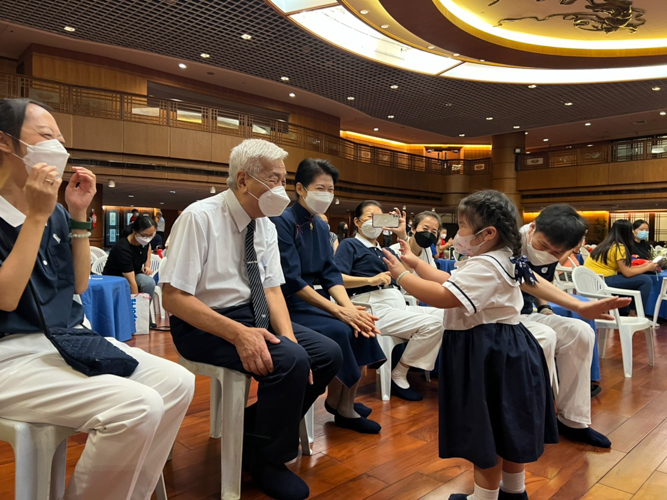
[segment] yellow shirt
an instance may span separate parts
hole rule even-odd
[[[601,260],[595,260],[591,257],[587,258],[584,263],[584,267],[591,269],[592,271],[605,277],[615,276],[619,271],[618,261],[625,259],[627,254],[625,246],[617,244],[617,245],[609,250],[607,256],[607,265]]]

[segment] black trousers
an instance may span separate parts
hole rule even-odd
[[[323,394],[327,386],[337,373],[342,363],[342,352],[335,342],[312,330],[293,323],[293,329],[298,345],[282,336],[279,344],[267,343],[275,370],[266,376],[251,375],[259,382],[257,403],[246,409],[244,432],[244,460],[248,463],[268,462],[278,464],[287,462],[297,457],[300,422],[306,412],[318,397]],[[249,373],[244,368],[234,345],[219,337],[197,329],[173,315],[170,319],[171,331],[176,347],[181,355],[192,361],[201,362],[232,369],[244,373]],[[254,316],[250,304],[215,311],[248,327],[254,327]],[[310,369],[313,373],[313,385],[307,384]]]

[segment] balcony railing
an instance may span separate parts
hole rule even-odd
[[[528,154],[518,156],[517,165],[519,171],[540,169],[588,165],[605,163],[633,161],[667,158],[667,136],[661,137],[642,138],[615,142],[603,145]]]
[[[235,111],[208,107],[190,103],[70,85],[16,75],[0,73],[0,97],[27,97],[45,103],[56,111],[69,114],[135,122],[195,130],[249,138],[262,138],[279,145],[293,146],[317,152],[365,163],[403,169],[448,175],[483,174],[490,172],[490,158],[470,160],[444,160],[361,144],[336,136],[281,121],[240,113]]]

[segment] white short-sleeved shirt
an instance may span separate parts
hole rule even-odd
[[[193,295],[211,308],[224,308],[250,302],[251,297],[245,261],[245,239],[248,225],[251,219],[239,203],[231,188],[222,193],[194,203],[186,208],[176,221],[170,235],[167,261],[160,275],[160,284],[165,283]],[[272,288],[281,285],[285,282],[280,261],[276,227],[267,217],[256,219],[254,242],[263,288]]]
[[[419,258],[430,265],[432,267],[437,268],[433,257],[431,251],[431,247],[427,248],[422,248],[420,255],[418,255]],[[397,244],[392,244],[389,248],[395,252],[396,254],[400,256],[400,243],[395,243]],[[409,237],[408,243],[410,239]]]
[[[444,325],[446,330],[467,330],[479,325],[499,323],[510,324],[518,324],[520,320],[520,312],[523,305],[523,300],[519,283],[514,278],[514,265],[510,262],[511,252],[508,248],[487,253],[469,259],[460,263],[458,268],[452,271],[451,277],[443,285],[459,299],[463,306],[445,310],[445,318]]]

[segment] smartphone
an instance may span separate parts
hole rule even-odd
[[[374,214],[372,217],[372,227],[379,228],[397,228],[399,225],[399,216],[396,214]]]

